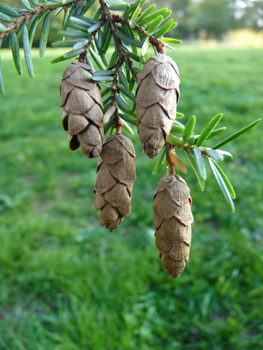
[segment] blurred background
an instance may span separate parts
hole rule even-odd
[[[145,4],[145,8],[152,4],[156,4],[156,9],[166,7],[174,12],[172,16],[179,25],[171,32],[173,37],[180,38],[185,43],[214,44],[219,43],[232,46],[263,47],[263,0],[178,0],[174,1],[170,0],[147,0]],[[53,41],[59,40],[57,32],[61,27],[63,16],[64,15],[52,16],[50,33],[48,42],[49,46]],[[2,2],[13,6],[21,7],[21,2],[18,0],[2,0]],[[39,26],[36,32],[34,43],[33,45],[37,48],[40,37],[41,27]],[[98,0],[88,12],[92,13],[97,6]],[[7,40],[4,44],[7,45]]]
[[[122,132],[134,142],[137,153],[137,178],[134,189],[131,215],[112,233],[99,226],[99,213],[94,210],[93,186],[96,176],[97,159],[86,159],[79,149],[72,153],[68,147],[67,134],[62,130],[59,89],[62,74],[70,61],[53,65],[49,62],[64,51],[48,49],[44,58],[39,59],[37,48],[32,51],[36,79],[30,80],[23,61],[24,76],[18,78],[9,49],[0,51],[7,94],[0,97],[0,321],[0,350],[82,350],[149,349],[188,350],[263,349],[263,201],[263,157],[262,124],[223,148],[234,155],[234,160],[223,162],[222,166],[236,190],[235,214],[229,212],[210,172],[205,191],[201,192],[194,174],[183,154],[178,152],[188,169],[188,173],[183,176],[190,187],[193,200],[194,225],[190,259],[182,276],[174,280],[164,273],[154,242],[152,199],[158,181],[165,172],[164,165],[155,176],[151,175],[155,162],[143,155],[136,131],[134,136]],[[185,113],[184,124],[193,113],[197,118],[197,134],[216,113],[223,112],[224,117],[219,126],[227,126],[227,131],[209,144],[211,146],[246,125],[263,116],[263,51],[262,47],[263,1],[178,0],[172,2],[156,1],[157,5],[171,8],[178,25],[173,31],[173,36],[184,41],[175,51],[166,51],[178,64],[181,77],[181,96],[177,111]],[[56,40],[56,32],[60,27],[59,18],[53,18],[49,42]],[[12,5],[19,2],[9,0],[4,2]]]

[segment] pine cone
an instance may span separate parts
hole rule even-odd
[[[159,182],[154,195],[153,204],[155,232],[155,243],[158,249],[160,258],[162,258],[162,262],[165,272],[174,278],[180,275],[184,271],[185,264],[189,259],[189,253],[191,241],[191,227],[193,223],[193,217],[191,211],[191,204],[192,202],[189,189],[185,181],[178,175],[165,175]]]
[[[175,62],[169,57],[163,54],[157,54],[159,55],[152,56],[145,64],[137,78],[138,80],[138,86],[136,92],[136,109],[138,130],[140,141],[145,152],[150,158],[154,158],[159,153],[165,142],[173,126],[173,121],[176,116],[176,108],[179,98],[179,85],[180,81],[178,68]]]
[[[80,62],[75,62],[68,66],[63,74],[60,88],[62,113],[62,122],[65,131],[68,131],[69,143],[70,149],[74,151],[81,146],[82,152],[90,158],[97,157],[101,152],[104,133],[103,126],[103,112],[102,114],[103,103],[101,97],[99,86],[94,82],[88,79],[83,73],[85,70],[92,73],[92,69],[87,64]]]
[[[95,199],[95,210],[100,210],[100,222],[101,226],[105,226],[112,232],[122,222],[123,218],[129,216],[131,209],[131,200],[133,185],[136,178],[135,155],[133,144],[128,138],[120,134],[115,134],[107,139],[103,145],[102,150],[97,168],[97,176],[94,187]]]

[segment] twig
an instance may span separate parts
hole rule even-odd
[[[163,42],[158,39],[156,39],[150,35],[148,35],[146,31],[141,27],[136,24],[135,25],[133,28],[135,30],[144,37],[149,37],[149,41],[156,49],[158,53],[165,54],[165,46]],[[113,14],[112,19],[114,23],[119,23],[123,24],[128,27],[130,27],[130,25],[129,21],[123,18],[118,15],[114,15]]]
[[[196,148],[197,148],[201,151],[202,155],[208,158],[209,156],[211,159],[211,155],[207,153],[205,149],[203,147],[191,146],[181,146],[173,144],[169,142],[165,142],[170,144],[172,148],[176,148],[186,150],[192,151],[193,150]]]
[[[99,0],[101,6],[103,10],[105,17],[106,15],[108,19],[110,24],[110,29],[112,33],[115,43],[117,49],[119,53],[120,57],[122,61],[120,67],[125,60],[126,59],[128,63],[130,69],[132,73],[132,74],[135,78],[137,81],[137,74],[134,70],[133,64],[130,58],[126,53],[122,45],[122,43],[121,41],[116,34],[115,21],[114,22],[115,15],[112,15],[112,14],[104,0]]]
[[[118,73],[123,63],[127,57],[127,55],[122,45],[122,44],[121,40],[117,37],[116,33],[116,29],[113,21],[111,12],[108,7],[105,1],[103,0],[99,0],[101,6],[103,11],[104,15],[108,18],[110,26],[110,30],[113,36],[116,48],[117,49],[119,53],[119,57],[116,64],[113,82],[111,88],[112,93],[112,97],[114,100],[114,104],[116,105],[116,109],[114,115],[116,133],[120,133],[122,125],[121,120],[118,113],[117,104],[115,100],[115,95],[118,91],[118,79],[119,81]],[[130,61],[131,63],[131,67],[129,63],[129,65],[131,70],[133,74],[136,72],[133,73],[133,69],[132,62]]]
[[[175,169],[173,164],[171,160],[169,155],[169,151],[174,148],[174,145],[173,145],[168,142],[165,143],[166,149],[167,164],[168,164],[170,169],[170,173],[168,174],[173,175],[175,175]]]
[[[32,19],[35,15],[39,16],[43,14],[47,11],[51,12],[59,7],[60,6],[52,7],[48,7],[43,4],[38,8],[34,9],[30,12],[23,13],[21,17],[14,20],[14,22],[6,26],[8,30],[4,32],[0,33],[0,39],[2,39],[8,36],[11,32],[16,31],[18,30],[23,23],[26,23]],[[64,5],[63,7],[68,7],[77,2],[81,0],[73,0],[69,3]]]
[[[94,39],[96,34],[100,29],[100,27],[96,29],[96,30],[91,33],[88,43],[85,45],[84,46],[85,51],[79,55],[78,60],[80,62],[86,63],[86,55],[90,45],[92,44],[93,39]],[[103,22],[103,18],[100,18],[99,21]]]

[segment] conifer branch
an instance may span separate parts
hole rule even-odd
[[[103,10],[104,15],[108,18],[110,25],[110,29],[112,33],[114,40],[117,51],[118,49],[119,55],[119,59],[116,66],[115,72],[118,73],[119,70],[122,64],[127,60],[130,69],[134,77],[137,78],[137,75],[134,69],[132,61],[126,53],[124,49],[121,41],[116,34],[116,30],[115,23],[114,19],[115,15],[112,15],[111,12],[108,7],[105,0],[99,0],[101,6]],[[129,27],[129,22],[128,25]]]
[[[10,24],[6,25],[6,29],[8,29],[4,32],[0,32],[0,39],[2,39],[6,37],[11,33],[16,31],[25,23],[29,22],[35,15],[40,16],[44,14],[47,11],[51,12],[55,10],[62,5],[58,5],[53,7],[46,6],[44,3],[37,8],[35,8],[30,12],[26,12],[22,13],[21,17],[20,17],[16,19]],[[69,3],[64,5],[64,9],[66,9],[72,5],[74,3],[76,3],[81,0],[73,0]]]
[[[162,54],[166,53],[164,51],[165,46],[163,42],[160,40],[156,39],[152,36],[148,34],[147,33],[143,28],[138,25],[134,23],[134,25],[133,29],[137,31],[138,33],[139,34],[146,38],[149,37],[149,42],[156,48],[157,52]],[[126,25],[124,26],[130,27],[131,25],[129,21],[123,18],[118,15],[113,15],[112,18],[113,22],[116,23],[120,23]]]
[[[111,87],[112,95],[116,109],[114,115],[114,119],[116,131],[116,133],[120,133],[121,127],[123,126],[120,118],[119,115],[117,107],[117,103],[115,99],[115,94],[119,92],[118,86],[118,82],[119,78],[118,73],[125,60],[127,61],[130,69],[135,79],[137,78],[137,74],[134,70],[133,64],[131,60],[126,53],[124,49],[121,41],[116,34],[116,30],[115,25],[113,20],[113,16],[106,3],[107,2],[103,0],[99,0],[101,6],[104,14],[105,18],[107,17],[109,21],[110,26],[110,30],[114,39],[115,45],[119,55],[116,65],[115,70],[113,82]]]

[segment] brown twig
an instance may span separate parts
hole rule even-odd
[[[110,26],[110,30],[113,36],[116,48],[118,50],[119,56],[115,68],[115,70],[113,82],[111,88],[112,94],[112,98],[115,99],[115,94],[118,93],[118,85],[119,77],[118,73],[122,65],[125,61],[126,58],[127,60],[127,55],[122,45],[121,41],[116,34],[116,29],[113,21],[111,12],[108,7],[105,1],[103,0],[99,0],[101,6],[105,17],[107,17],[109,21]],[[116,104],[116,109],[114,115],[116,133],[120,133],[122,125],[121,120],[118,113],[117,104],[115,100],[113,104]],[[137,74],[133,71],[133,66],[131,60],[129,66],[133,74]]]
[[[170,171],[169,175],[175,175],[175,170],[174,165],[171,160],[169,155],[169,151],[174,148],[174,145],[173,145],[168,142],[166,142],[166,144],[165,142],[166,150],[167,164],[169,165]]]
[[[126,53],[124,49],[121,41],[116,34],[115,21],[114,22],[115,15],[112,15],[112,14],[104,0],[99,0],[101,6],[103,10],[104,15],[108,18],[110,25],[110,29],[112,33],[114,40],[117,51],[118,50],[120,57],[122,61],[121,66],[125,59],[126,59],[128,63],[130,69],[135,79],[137,79],[137,75],[135,71],[134,70],[133,64],[131,60],[127,54]]]
[[[78,56],[78,61],[81,62],[86,63],[86,55],[89,48],[92,43],[93,40],[96,34],[100,29],[100,27],[95,30],[95,31],[91,33],[88,43],[85,45],[84,46],[85,51]],[[99,21],[104,22],[104,18],[100,18]]]
[[[23,23],[26,23],[32,19],[35,15],[40,16],[44,14],[47,10],[51,12],[59,7],[60,6],[52,7],[48,7],[43,4],[39,6],[39,8],[34,9],[30,12],[23,13],[20,18],[15,19],[12,23],[7,25],[6,27],[8,30],[4,32],[0,33],[0,39],[2,39],[6,37],[11,33],[18,30]],[[81,0],[73,0],[69,3],[64,5],[63,7],[68,7],[77,2]]]
[[[149,37],[149,41],[156,49],[158,53],[165,54],[165,46],[163,42],[158,39],[156,39],[150,35],[148,35],[146,31],[141,27],[139,25],[135,24],[136,25],[132,28],[135,30],[141,35],[146,38]],[[130,27],[130,25],[129,21],[123,18],[118,15],[113,15],[112,18],[113,22],[116,23],[120,23],[125,25],[126,26]]]
[[[185,150],[189,150],[191,151],[195,149],[196,148],[198,148],[205,157],[211,157],[211,155],[207,153],[204,149],[201,148],[203,147],[191,146],[180,146],[173,144],[169,143],[171,144],[173,148],[183,149]]]

